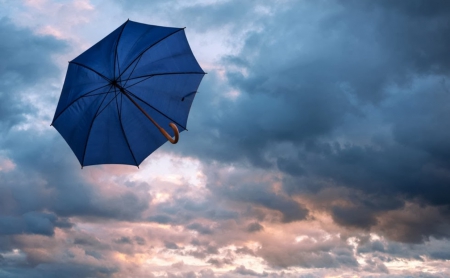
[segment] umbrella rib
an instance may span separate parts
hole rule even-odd
[[[140,78],[146,78],[144,79],[139,81],[125,88],[129,88],[150,78],[156,76],[172,75],[176,75],[193,74],[206,74],[203,72],[174,72],[172,73],[160,73],[145,75],[131,78],[126,81],[137,79]]]
[[[128,79],[127,79],[122,87],[125,87],[127,83],[130,79],[130,75],[131,77],[137,65],[140,61],[142,56],[141,55],[135,64],[135,67],[134,65],[133,69],[128,77]]]
[[[103,97],[102,101],[99,106],[91,122],[87,136],[84,150],[83,155],[82,163],[81,166],[83,167],[88,142],[92,128],[94,122],[96,118],[104,109],[99,112],[100,109],[108,94],[105,94],[104,99]],[[111,86],[108,92],[110,92],[113,87],[114,86]],[[111,101],[110,102],[104,107],[108,106]]]
[[[83,67],[92,71],[97,74],[104,79],[111,83],[112,81],[108,78],[102,74],[97,71],[93,69],[92,68],[80,63],[72,61],[68,62],[82,67]]]
[[[139,168],[139,166],[136,159],[134,154],[132,150],[126,134],[123,126],[122,119],[122,112],[121,114],[122,106],[122,94],[120,94],[121,101],[120,102],[120,108],[119,110],[119,105],[117,99],[118,98],[114,98],[116,99],[116,106],[119,118],[119,120],[121,128],[123,134],[128,147],[133,158],[135,162],[137,167]],[[114,90],[116,91],[115,87]]]
[[[118,94],[118,92],[102,109],[102,110],[98,112],[98,113],[95,117],[99,116],[111,103],[113,100],[117,98]]]
[[[124,90],[130,95],[131,95],[142,102],[150,107],[165,117],[171,121],[175,123],[181,127],[185,130],[187,130],[187,128],[180,124],[176,121],[171,118],[156,108],[148,103],[131,92],[129,90],[125,89]]]
[[[141,56],[147,51],[153,47],[155,45],[169,37],[178,32],[185,29],[186,28],[180,28],[174,32],[162,38],[148,47],[139,54],[124,70],[119,76],[118,78],[120,78],[123,73],[126,72],[127,69]]]
[[[117,58],[118,53],[117,52],[119,41],[120,43],[121,36],[126,25],[129,21],[129,18],[123,25],[123,26],[118,37],[118,38],[115,49],[114,64],[114,73],[113,77],[115,78],[116,62],[117,62],[118,69],[119,71],[119,76],[120,74],[120,67],[119,62]]]
[[[109,84],[102,86],[98,88],[88,92],[82,95],[74,100],[68,105],[56,116],[54,118],[51,124],[52,125],[62,113],[66,111],[70,106],[80,99],[87,96],[88,94],[105,87],[111,85]],[[110,92],[108,90],[108,92],[106,94]]]
[[[135,83],[131,85],[130,85],[127,87],[126,88],[124,87],[126,89],[138,84],[147,80],[152,77],[154,76],[152,75],[147,77],[146,78]]]
[[[80,98],[87,97],[95,96],[99,95],[111,93],[109,92],[104,92],[102,93],[98,93],[89,95],[83,96]]]
[[[184,99],[192,95],[197,93],[197,91],[192,91],[194,92],[191,92],[187,94],[182,97],[182,101],[184,101]]]

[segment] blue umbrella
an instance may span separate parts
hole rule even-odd
[[[128,20],[122,25],[96,44],[70,62],[68,68],[64,84],[52,124],[67,142],[82,166],[101,164],[125,164],[138,166],[149,155],[168,140],[174,144],[179,140],[179,131],[186,130],[187,119],[192,103],[205,72],[201,69],[190,48],[183,28],[176,28],[156,26],[139,23]],[[163,127],[170,127],[167,132]]]

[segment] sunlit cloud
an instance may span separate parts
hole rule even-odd
[[[449,168],[450,133],[447,127],[450,114],[448,35],[450,6],[444,1],[410,3],[390,1],[364,2],[254,1],[214,0],[178,1],[27,0],[14,2],[0,1],[0,60],[0,252],[0,277],[9,277],[82,277],[450,277]],[[193,52],[206,74],[189,114],[188,131],[181,133],[178,145],[165,145],[146,158],[140,166],[104,165],[81,167],[67,144],[50,125],[69,62],[128,19],[149,24],[184,27]]]

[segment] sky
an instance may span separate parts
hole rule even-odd
[[[0,277],[166,277],[170,278],[249,277],[428,277],[450,277],[450,21],[450,2],[443,0],[384,0],[370,1],[348,0],[197,0],[193,1],[95,0],[0,0],[0,200]],[[189,114],[187,128],[176,145],[167,143],[147,158],[139,168],[125,165],[102,165],[81,167],[73,152],[51,125],[69,62],[128,20],[155,25],[184,28],[195,58],[206,72]]]

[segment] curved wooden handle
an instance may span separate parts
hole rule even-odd
[[[174,123],[170,123],[169,125],[172,129],[173,130],[175,135],[173,139],[162,127],[158,126],[158,128],[160,131],[166,138],[168,140],[173,144],[176,144],[178,142],[179,138],[179,131],[177,127]]]
[[[175,138],[172,138],[171,135],[166,132],[152,117],[143,109],[139,105],[135,100],[133,100],[123,88],[119,88],[122,93],[142,112],[159,130],[166,138],[168,140],[173,144],[177,143],[179,139],[179,131],[177,127],[174,123],[169,123],[169,125],[172,129],[174,132]]]

